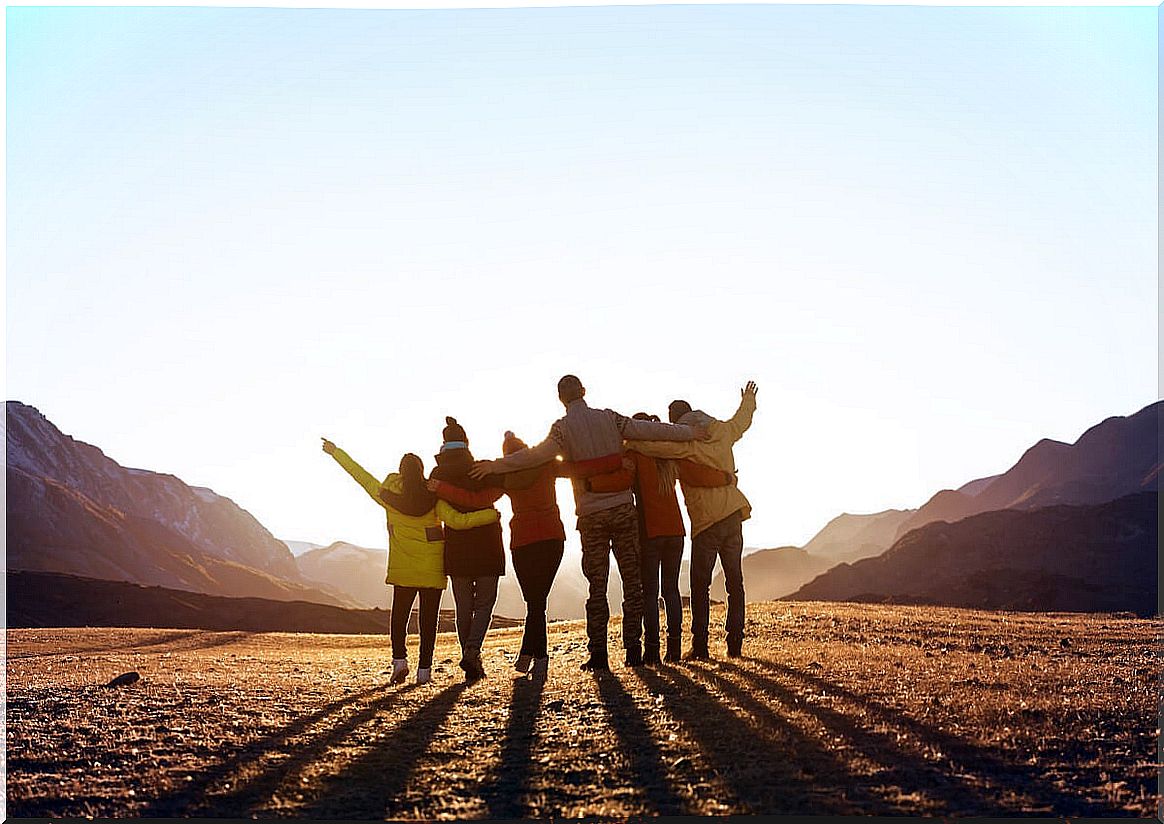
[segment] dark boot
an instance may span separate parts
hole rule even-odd
[[[669,663],[678,663],[681,659],[681,638],[676,637],[672,638],[668,637],[667,642],[666,655],[665,660]]]
[[[634,647],[626,649],[625,666],[630,667],[638,667],[644,664],[642,649],[637,645]]]
[[[660,650],[658,646],[648,646],[644,648],[644,653],[642,659],[644,664],[651,666],[656,666],[661,665]]]
[[[729,637],[727,640],[727,653],[730,658],[738,658],[742,657],[742,637]]]
[[[592,654],[589,659],[580,666],[583,671],[598,672],[605,672],[609,671],[609,665],[607,657],[603,655]]]
[[[706,640],[701,641],[694,641],[691,649],[685,660],[710,660],[710,655]]]

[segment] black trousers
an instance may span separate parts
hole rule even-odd
[[[660,628],[658,602],[660,591],[660,582],[667,620],[667,636],[671,639],[681,638],[682,606],[679,588],[679,575],[684,543],[684,536],[660,536],[641,539],[640,572],[644,602],[643,623],[644,649],[658,650]]]
[[[513,565],[527,606],[527,611],[520,654],[541,657],[547,657],[547,605],[549,592],[563,556],[564,540],[547,540],[512,548]]]
[[[440,603],[443,589],[409,587],[394,584],[390,620],[391,641],[394,659],[407,659],[407,629],[414,602],[419,594],[420,605],[418,627],[419,625],[420,645],[418,668],[422,669],[431,668],[435,645]]]

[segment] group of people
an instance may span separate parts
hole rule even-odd
[[[680,483],[691,524],[691,658],[708,659],[710,584],[716,559],[721,560],[728,596],[725,627],[728,656],[741,656],[745,623],[742,522],[750,516],[750,503],[738,489],[733,447],[752,423],[757,387],[750,381],[741,391],[741,403],[730,419],[718,420],[680,399],[669,404],[667,424],[646,412],[627,417],[609,409],[594,409],[585,402],[586,390],[577,376],[566,375],[557,383],[558,396],[566,410],[543,441],[532,447],[506,431],[499,460],[474,460],[463,426],[448,416],[435,466],[426,480],[422,459],[410,452],[401,458],[398,471],[379,481],[330,440],[323,438],[323,447],[386,512],[389,537],[386,583],[393,587],[390,629],[393,657],[391,683],[402,683],[409,674],[406,641],[409,617],[418,598],[420,647],[416,683],[430,682],[440,602],[447,580],[451,580],[462,669],[468,682],[485,677],[480,652],[492,618],[499,580],[506,568],[500,514],[493,504],[505,493],[511,502],[510,555],[527,609],[516,671],[543,676],[548,667],[547,598],[563,556],[565,533],[554,492],[557,477],[568,477],[573,487],[584,574],[590,587],[585,609],[589,655],[583,670],[609,670],[607,639],[609,559],[612,551],[623,583],[623,643],[627,667],[680,661],[682,607],[678,584],[685,532],[674,485]],[[661,649],[658,602],[661,593],[666,613],[666,647]]]

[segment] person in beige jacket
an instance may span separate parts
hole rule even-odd
[[[723,567],[728,598],[725,629],[729,657],[741,656],[745,619],[745,597],[742,569],[742,522],[750,517],[751,505],[734,481],[726,486],[696,487],[680,482],[692,530],[692,555],[690,569],[692,624],[692,658],[705,659],[709,657],[708,647],[710,590],[713,567],[718,556]],[[708,434],[706,441],[637,441],[627,444],[627,448],[656,458],[689,459],[735,475],[736,469],[733,447],[750,426],[756,406],[757,385],[750,380],[741,392],[741,403],[733,416],[725,421],[716,420],[700,410],[693,410],[686,401],[673,401],[669,408],[671,422],[705,428]]]

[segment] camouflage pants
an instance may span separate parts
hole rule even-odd
[[[637,515],[632,504],[626,504],[580,517],[578,523],[582,547],[582,568],[589,585],[589,594],[586,605],[588,645],[591,655],[606,656],[609,613],[607,590],[609,574],[609,558],[612,547],[623,585],[623,640],[625,649],[637,649],[641,642],[643,607],[639,567],[639,545]]]

